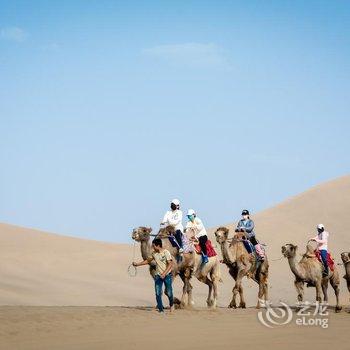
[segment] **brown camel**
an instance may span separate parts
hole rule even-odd
[[[207,285],[209,289],[207,300],[207,306],[209,307],[216,308],[218,293],[218,282],[221,280],[220,275],[220,268],[217,256],[209,258],[209,262],[206,264],[202,264],[202,260],[200,255],[193,252],[193,253],[184,254],[183,258],[180,263],[177,263],[178,259],[178,250],[172,246],[168,237],[174,233],[174,229],[171,225],[160,230],[157,236],[162,239],[163,247],[170,251],[174,261],[173,274],[175,278],[178,274],[183,282],[183,291],[180,305],[183,307],[194,305],[192,291],[193,288],[190,282],[193,275],[201,282]],[[132,236],[133,240],[140,242],[141,248],[141,255],[144,260],[149,259],[152,253],[151,238],[150,240],[152,228],[140,227],[133,230]],[[150,274],[154,279],[155,271],[155,267],[154,263],[150,263]]]
[[[316,301],[321,303],[321,290],[323,293],[324,301],[328,303],[328,297],[327,290],[329,281],[334,290],[336,298],[336,306],[335,311],[339,313],[342,308],[339,303],[339,296],[340,288],[339,290],[340,281],[339,274],[335,266],[333,271],[329,270],[329,275],[323,278],[323,265],[317,258],[314,252],[314,248],[309,244],[307,243],[306,252],[298,263],[296,261],[297,246],[292,244],[285,244],[282,248],[282,255],[287,258],[292,272],[295,276],[295,282],[294,282],[298,295],[297,297],[299,302],[303,302],[304,292],[304,283],[306,283],[310,286],[316,286]]]
[[[232,291],[233,294],[232,299],[228,307],[233,308],[237,308],[236,299],[237,295],[239,292],[240,300],[239,307],[245,308],[246,304],[244,298],[242,282],[243,277],[248,277],[252,267],[252,263],[250,259],[250,256],[243,244],[242,239],[245,233],[237,233],[229,244],[228,235],[230,230],[225,227],[219,227],[215,232],[216,240],[220,245],[223,258],[223,262],[228,267],[230,275],[235,279],[235,284]],[[261,308],[261,303],[264,299],[264,304],[268,299],[268,273],[269,265],[266,257],[265,260],[259,265],[253,278],[253,279],[259,286],[257,308]]]
[[[343,262],[345,269],[345,275],[342,277],[346,280],[347,284],[347,287],[350,294],[350,252],[344,252],[341,254],[341,258]]]

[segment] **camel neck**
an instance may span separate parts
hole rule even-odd
[[[142,241],[141,242],[141,254],[143,259],[146,260],[147,260],[150,255],[151,250],[151,246],[149,242],[149,240],[144,240]]]
[[[296,258],[295,256],[293,257],[288,258],[288,260],[291,270],[296,277],[303,279],[303,277],[301,273],[299,267],[298,269],[298,264],[296,262]]]
[[[227,264],[231,264],[235,263],[236,259],[233,256],[230,250],[229,244],[226,240],[225,242],[221,243],[221,249],[223,257],[224,262]]]

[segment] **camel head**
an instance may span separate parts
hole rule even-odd
[[[136,241],[136,242],[147,241],[148,241],[150,237],[150,233],[152,232],[152,228],[142,227],[137,227],[139,228],[135,228],[132,233],[132,239]]]
[[[227,240],[229,232],[229,231],[230,230],[225,227],[219,227],[215,232],[216,241],[220,244],[224,243]]]
[[[350,262],[350,252],[345,252],[341,253],[341,258],[344,264],[345,264],[349,262]]]
[[[285,244],[281,249],[283,256],[287,258],[291,258],[295,257],[297,249],[297,246],[290,243],[289,244]]]

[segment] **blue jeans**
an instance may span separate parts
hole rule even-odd
[[[243,243],[246,249],[249,254],[253,253],[253,249],[251,243],[247,240],[243,240]]]
[[[328,269],[327,254],[327,250],[320,250],[320,253],[321,257],[324,267],[324,273],[327,274],[328,274]]]
[[[182,236],[183,234],[181,230],[176,230],[174,236],[169,236],[169,240],[172,246],[176,248],[183,248],[183,243]]]
[[[154,279],[155,283],[155,292],[156,296],[157,306],[159,312],[163,312],[164,310],[162,299],[162,293],[163,293],[162,289],[163,283],[164,283],[168,298],[170,307],[174,306],[173,305],[173,297],[172,280],[172,276],[170,272],[163,280],[159,275],[156,275]]]

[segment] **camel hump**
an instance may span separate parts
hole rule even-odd
[[[170,225],[168,225],[168,226],[160,228],[157,235],[158,238],[166,238],[175,234],[175,230],[174,226]]]
[[[233,238],[237,240],[239,240],[245,238],[245,234],[241,232],[237,232],[234,236]]]

